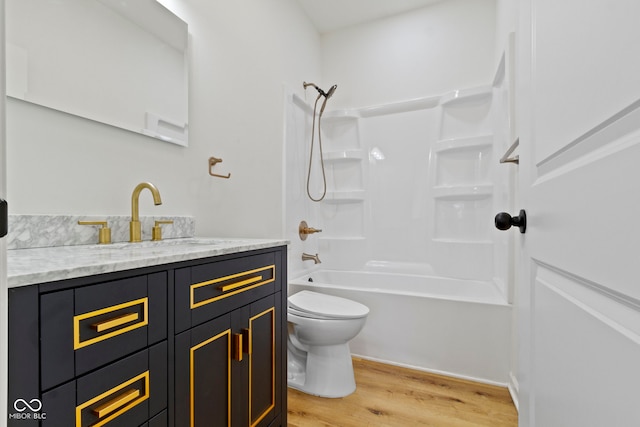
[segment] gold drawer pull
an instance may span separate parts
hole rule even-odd
[[[261,275],[257,276],[251,278],[232,283],[227,285],[219,286],[218,289],[223,292],[226,292],[230,290],[236,289],[243,286],[260,281],[263,279]]]
[[[93,324],[92,323],[92,327],[98,332],[102,332],[106,330],[114,328],[133,321],[138,320],[140,314],[136,313],[130,313],[128,314],[122,315],[114,318]]]
[[[191,284],[189,288],[190,296],[190,309],[195,309],[215,302],[259,287],[276,281],[276,271],[274,264],[226,276]],[[202,287],[208,287],[209,292],[219,291],[218,295],[206,297],[204,293],[196,298],[196,292]]]
[[[233,356],[234,360],[241,362],[243,359],[243,334],[241,333],[237,333],[233,335],[234,341],[234,352]]]
[[[140,390],[133,389],[106,403],[92,410],[94,414],[101,418],[109,414],[122,407],[139,397],[141,393]]]
[[[83,427],[83,414],[96,416],[100,419],[91,424],[92,427],[100,427],[110,423],[110,422],[146,400],[150,397],[149,381],[150,372],[148,371],[126,381],[83,403],[75,408],[75,427]],[[104,401],[107,399],[112,399],[107,402]],[[95,408],[94,405],[100,405]]]
[[[73,317],[74,350],[89,346],[93,344],[128,332],[135,329],[148,325],[148,309],[149,297],[144,297],[136,300],[84,313]],[[110,319],[102,321],[97,321],[100,317],[109,316],[107,315],[116,316]],[[89,331],[89,327],[101,333],[96,336]],[[123,327],[115,329],[118,325]]]
[[[243,342],[244,352],[251,356],[252,353],[252,336],[251,329],[249,328],[244,328],[242,332]]]

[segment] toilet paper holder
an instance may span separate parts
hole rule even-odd
[[[221,163],[223,161],[221,158],[211,157],[209,159],[209,173],[211,176],[220,178],[229,179],[230,177],[230,172],[226,175],[227,176],[214,173],[213,172],[213,168],[217,163]]]

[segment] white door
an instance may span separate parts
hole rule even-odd
[[[6,246],[6,238],[0,238],[0,421],[1,426],[7,418],[7,347],[6,343],[7,337],[7,289]],[[5,84],[4,80],[5,72],[5,49],[4,0],[0,0],[0,109],[0,199],[4,199],[6,195],[6,165],[5,132]]]
[[[516,298],[519,342],[518,372],[520,412],[520,426],[555,427],[640,426],[640,226],[636,223],[640,217],[640,0],[521,0],[520,5],[518,79],[518,125],[520,136],[520,185],[522,208],[526,209],[528,224],[526,234],[520,236],[522,262]]]

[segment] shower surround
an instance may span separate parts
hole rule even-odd
[[[355,353],[364,357],[493,383],[507,384],[509,368],[511,277],[509,254],[513,251],[512,233],[501,233],[494,229],[493,218],[496,212],[512,210],[511,196],[515,165],[499,165],[500,157],[511,143],[509,89],[502,62],[493,85],[452,91],[444,94],[371,107],[326,111],[322,119],[322,132],[328,194],[322,202],[314,203],[307,198],[305,185],[309,156],[312,107],[292,91],[286,92],[286,231],[291,243],[289,250],[290,293],[306,287],[339,296],[349,289],[349,298],[374,305],[369,323],[352,344]],[[396,324],[400,335],[420,341],[420,335],[439,338],[406,348],[411,354],[402,357],[399,352],[383,350],[394,345],[394,335],[375,339],[374,325]],[[346,277],[332,272],[349,272],[359,283],[306,283],[299,281],[320,272],[325,277]],[[447,357],[429,357],[466,347],[469,365],[461,369],[459,354],[455,364],[447,364]],[[406,281],[425,285],[409,293],[429,298],[404,304],[403,299],[388,297],[395,292],[406,296]],[[297,236],[297,226],[301,220],[323,231],[302,241]],[[322,181],[318,151],[311,172],[311,190],[319,192]],[[387,281],[374,304],[372,294],[358,294],[357,289],[379,291],[379,287],[366,278],[385,277]],[[406,308],[417,312],[409,316],[415,324],[399,323],[393,314]],[[437,323],[433,313],[446,308],[452,320],[458,313],[464,321],[453,324],[445,316]],[[485,337],[479,339],[477,328],[467,328],[473,336],[465,336],[465,321],[482,325]],[[322,264],[317,265],[300,260],[303,252],[319,255]],[[476,320],[461,312],[470,305],[478,304]],[[447,327],[453,327],[451,335],[446,334]],[[450,304],[461,299],[465,304]],[[447,283],[457,283],[448,290]],[[420,310],[430,312],[421,317]]]

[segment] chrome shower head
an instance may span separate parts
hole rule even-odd
[[[328,91],[325,95],[325,96],[327,99],[331,97],[337,88],[337,85],[333,85]]]
[[[337,85],[333,85],[324,96],[325,96],[325,98],[321,107],[320,114],[321,115],[322,115],[326,106],[327,101],[334,93],[337,88]]]

